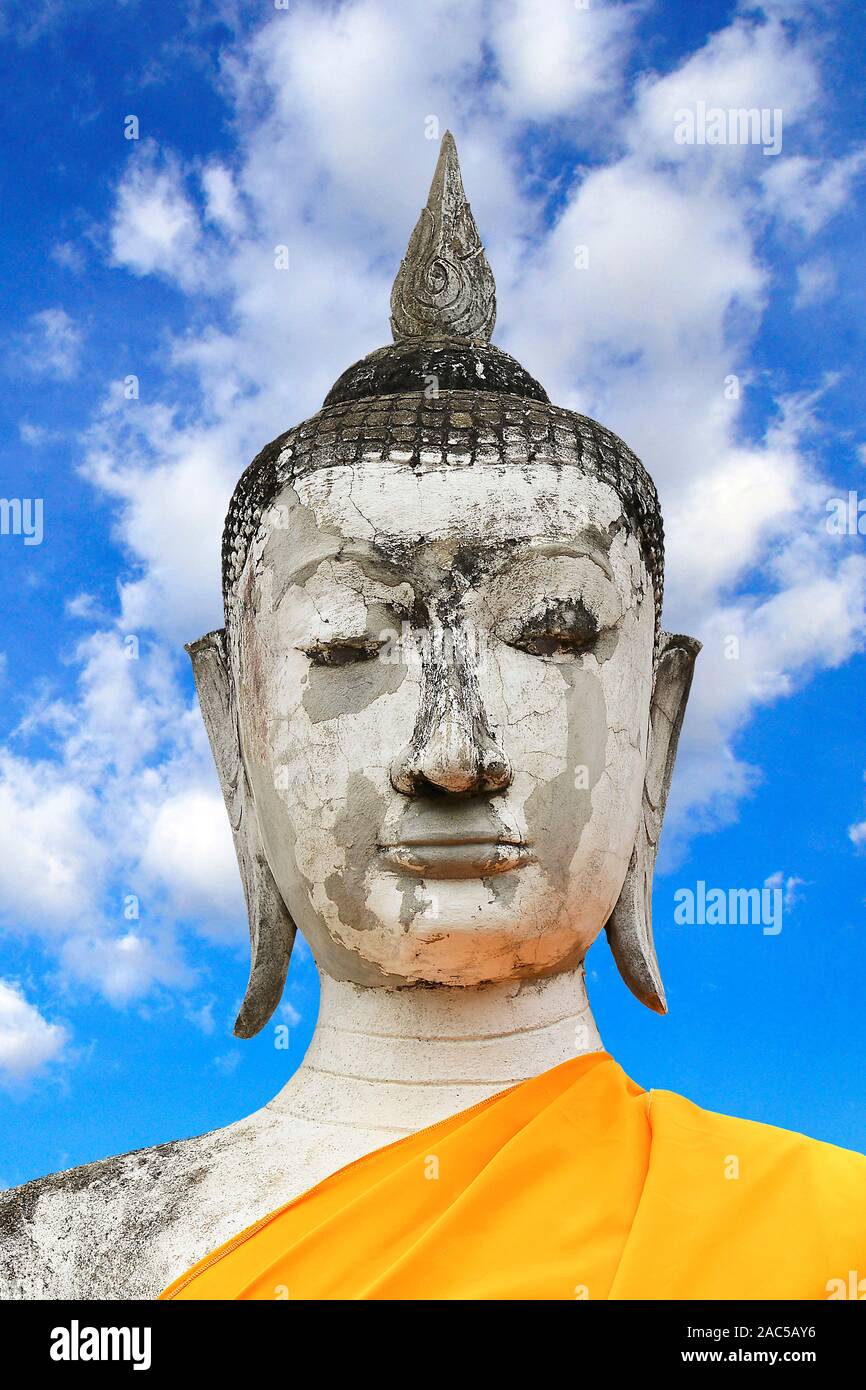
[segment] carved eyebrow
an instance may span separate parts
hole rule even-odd
[[[371,546],[360,540],[342,542],[338,548],[312,557],[291,571],[286,578],[286,587],[302,585],[325,564],[344,564],[355,563],[361,568],[367,578],[374,582],[385,574],[395,584],[411,582],[411,577]]]
[[[341,543],[337,548],[311,558],[299,566],[286,577],[286,588],[302,584],[324,564],[357,563],[370,581],[383,580],[395,584],[417,582],[417,576],[394,562],[368,543],[359,538]],[[547,538],[532,538],[519,546],[495,567],[501,573],[537,557],[588,559],[596,565],[611,582],[614,578],[612,568],[605,552],[588,541],[576,541],[571,539],[555,540]],[[483,542],[477,547],[482,553],[487,548]],[[498,546],[490,558],[497,559]]]
[[[571,540],[558,541],[539,538],[530,541],[510,557],[503,568],[515,567],[537,556],[556,558],[561,556],[567,558],[588,559],[602,570],[608,580],[613,581],[614,575],[608,557],[602,550],[588,542],[579,542]]]

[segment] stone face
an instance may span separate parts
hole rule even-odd
[[[510,427],[531,462],[425,468],[391,458],[302,469],[265,510],[238,584],[238,604],[226,630],[232,687],[257,693],[238,708],[241,757],[279,895],[325,971],[368,987],[420,983],[472,986],[567,968],[582,959],[619,897],[635,840],[641,804],[653,671],[656,601],[637,531],[624,517],[620,495],[603,477],[557,463],[554,444],[531,446],[522,406]],[[469,837],[490,848],[446,853],[447,840]],[[262,711],[280,711],[278,721],[263,722]]]

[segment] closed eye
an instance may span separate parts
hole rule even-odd
[[[305,654],[313,665],[333,667],[338,667],[370,661],[375,658],[386,644],[384,640],[365,638],[313,642],[300,648]]]
[[[595,639],[596,634],[580,634],[565,632],[526,632],[509,644],[531,655],[545,657],[576,654],[590,647]]]
[[[599,635],[599,626],[597,620],[581,601],[554,602],[545,612],[529,620],[523,628],[510,639],[510,645],[531,655],[542,657],[575,655],[591,647]]]

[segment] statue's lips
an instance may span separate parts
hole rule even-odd
[[[484,877],[507,872],[533,862],[534,856],[528,843],[500,836],[475,833],[471,835],[444,834],[435,836],[409,837],[393,844],[380,846],[380,856],[394,869],[433,879],[462,879]]]

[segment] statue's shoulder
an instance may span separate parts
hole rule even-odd
[[[785,1128],[706,1110],[671,1092],[652,1091],[650,1101],[651,1156],[643,1199],[656,1214],[677,1211],[683,1218],[672,1233],[677,1259],[668,1263],[680,1271],[658,1296],[677,1297],[820,1300],[862,1296],[866,1286],[866,1155]],[[661,1229],[648,1223],[643,1230]]]
[[[781,1200],[795,1196],[816,1218],[837,1214],[844,1225],[848,1208],[855,1204],[861,1214],[864,1234],[866,1230],[866,1155],[795,1131],[753,1120],[707,1110],[673,1092],[652,1091],[650,1109],[654,1145],[679,1147],[685,1143],[696,1156],[703,1154],[708,1162],[721,1162],[730,1176],[742,1177],[744,1189],[760,1181]]]
[[[39,1178],[0,1194],[0,1297],[7,1298],[149,1297],[167,1235],[182,1221],[184,1211],[212,1166],[214,1143],[221,1131],[170,1142],[89,1163]]]
[[[46,1176],[0,1194],[0,1299],[151,1299],[200,1260],[263,1216],[283,1205],[344,1164],[375,1147],[375,1136],[285,1114],[268,1104],[239,1121],[198,1136],[125,1153]]]

